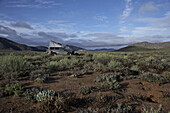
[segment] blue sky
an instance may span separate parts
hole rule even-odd
[[[91,49],[96,48],[118,48],[137,42],[147,41],[150,42],[159,42],[170,41],[170,0],[0,0],[0,36],[5,37],[12,40],[17,42],[35,46],[38,45],[43,45],[48,46],[48,42],[51,40],[65,44],[69,44],[82,47]]]

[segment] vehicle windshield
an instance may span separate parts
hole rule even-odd
[[[65,51],[67,51],[63,48],[53,47],[48,48],[51,50],[52,50]]]

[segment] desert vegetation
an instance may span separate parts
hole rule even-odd
[[[68,112],[85,113],[129,113],[133,112],[148,113],[161,113],[170,111],[169,105],[170,99],[170,54],[169,50],[155,50],[151,51],[129,52],[77,52],[77,55],[65,55],[67,56],[57,55],[53,56],[42,52],[0,52],[0,112],[11,112],[15,113],[22,112],[33,112],[56,113]]]

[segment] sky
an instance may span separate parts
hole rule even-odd
[[[52,40],[64,44],[68,44],[88,49],[113,48],[120,48],[137,42],[141,42],[146,41],[154,43],[161,42],[170,41],[170,0],[0,0],[0,37],[4,37],[11,40],[16,41],[16,42],[33,46],[48,46],[49,41]]]

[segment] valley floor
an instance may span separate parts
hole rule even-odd
[[[20,76],[12,76],[13,74],[7,72],[1,73],[1,77],[0,81],[1,85],[0,89],[0,112],[24,113],[57,112],[71,112],[82,113],[86,112],[90,113],[95,111],[104,113],[105,112],[116,112],[116,111],[129,113],[130,112],[153,112],[155,111],[168,113],[170,109],[169,105],[170,101],[170,55],[166,52],[137,52],[127,53],[115,52],[116,53],[109,52],[96,52],[84,53],[86,54],[79,53],[79,56],[49,56],[43,53],[33,53],[31,58],[27,53],[18,55],[14,53],[14,56],[25,56],[22,58],[33,65],[33,69],[28,66],[29,68],[25,69],[25,73]],[[49,91],[47,90],[55,91],[55,94],[49,93],[44,98],[43,96],[37,99],[38,92]],[[1,53],[0,57],[7,56],[10,54],[8,53]],[[23,88],[17,88],[20,86],[11,87],[15,84],[19,84]],[[1,61],[5,62],[5,59],[1,57]],[[65,63],[67,62],[66,67],[62,67]],[[13,58],[9,58],[8,63]],[[62,59],[67,60],[62,62]],[[1,67],[4,66],[1,62]],[[72,67],[67,68],[68,65]],[[40,68],[42,70],[37,72]],[[18,71],[18,67],[15,71]]]

